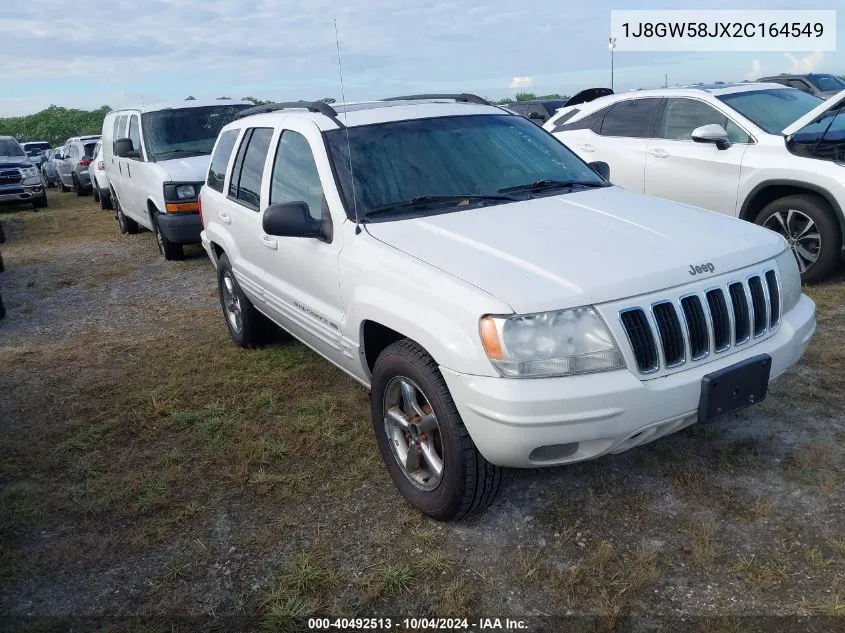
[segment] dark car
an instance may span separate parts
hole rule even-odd
[[[50,143],[43,141],[31,141],[21,143],[22,148],[30,159],[33,164],[40,168],[42,167],[43,163],[46,159],[45,152],[53,148]]]
[[[539,99],[535,100],[518,101],[507,104],[505,107],[531,120],[541,126],[546,121],[559,109],[563,107],[567,104],[567,99]]]
[[[826,99],[840,92],[845,89],[845,80],[835,75],[822,73],[794,74],[785,73],[775,76],[762,77],[757,81],[776,83],[795,88],[804,92]]]
[[[43,185],[40,170],[32,162],[15,138],[7,136],[0,136],[0,204],[7,203],[20,203],[31,202],[35,208],[46,207],[47,203],[46,189]]]

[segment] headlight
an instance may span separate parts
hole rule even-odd
[[[779,272],[783,307],[783,314],[795,307],[799,301],[802,293],[800,273],[798,267],[795,257],[790,248],[786,248],[776,259],[776,261]]]
[[[27,178],[36,177],[40,174],[37,168],[33,166],[29,167],[25,167],[21,169],[22,177]]]
[[[196,195],[195,189],[193,185],[180,185],[176,187],[176,194],[177,198],[181,200],[194,198]]]
[[[487,316],[481,319],[480,328],[483,346],[491,362],[502,375],[508,377],[538,377],[570,375],[625,368],[624,359],[605,323],[592,307],[583,307],[575,309],[507,317]]]

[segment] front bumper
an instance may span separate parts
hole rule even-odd
[[[663,377],[642,381],[627,369],[579,376],[537,379],[516,379],[460,374],[441,367],[441,371],[466,427],[481,454],[491,463],[501,466],[526,468],[576,462],[626,450],[674,432],[696,422],[702,380],[705,375],[759,354],[768,354],[772,357],[771,378],[775,378],[801,358],[816,328],[815,303],[803,294],[798,304],[783,316],[779,329],[770,337],[738,353]],[[547,451],[540,447],[566,447]]]
[[[198,213],[162,214],[157,215],[158,226],[164,236],[171,242],[179,244],[186,244],[197,243],[201,241],[200,236],[203,227]]]
[[[43,186],[39,180],[38,184],[22,184],[8,185],[0,187],[0,203],[29,202],[42,196],[44,191]]]

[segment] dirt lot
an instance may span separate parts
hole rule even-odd
[[[0,629],[68,630],[67,616],[122,616],[108,624],[86,621],[73,630],[205,630],[223,621],[238,629],[290,630],[298,624],[290,616],[316,612],[340,615],[592,616],[547,629],[654,630],[738,631],[776,630],[753,615],[812,616],[800,625],[830,632],[845,622],[845,607],[845,277],[807,290],[819,304],[819,330],[802,363],[773,385],[769,398],[758,407],[707,427],[700,426],[621,455],[562,469],[509,472],[498,501],[482,515],[459,524],[436,524],[408,508],[396,493],[376,453],[365,390],[301,345],[283,340],[263,350],[243,351],[231,345],[218,307],[213,267],[197,247],[185,262],[167,263],[159,257],[152,234],[119,236],[112,216],[84,198],[52,193],[49,210],[0,212],[9,240],[2,248],[7,270],[0,278],[9,316],[0,323],[0,588]]]

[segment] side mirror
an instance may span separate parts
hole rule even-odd
[[[692,131],[691,137],[693,141],[698,142],[715,144],[717,148],[721,150],[728,149],[731,145],[728,135],[724,128],[718,124],[708,124],[697,128]]]
[[[593,171],[604,179],[610,181],[610,168],[607,162],[601,161],[595,161],[588,164],[588,165]]]
[[[330,219],[319,220],[312,217],[306,202],[297,201],[271,205],[264,211],[262,225],[264,232],[269,235],[287,237],[316,238],[329,243],[332,239],[332,227]]]
[[[128,138],[122,138],[115,141],[113,145],[113,153],[120,158],[139,158],[139,151],[135,148],[132,140]]]

